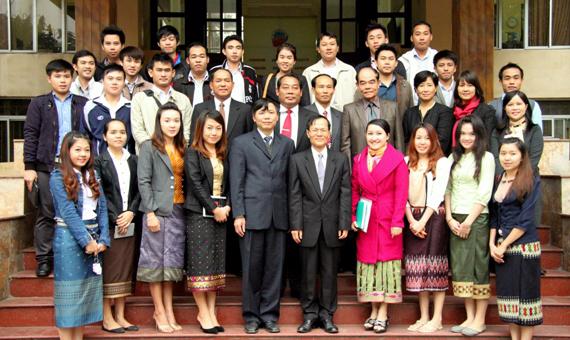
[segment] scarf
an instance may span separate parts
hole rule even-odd
[[[480,102],[480,98],[474,96],[463,108],[459,105],[455,105],[453,113],[456,120],[453,126],[452,133],[452,147],[456,146],[456,141],[455,136],[457,127],[460,119],[469,115],[472,114],[475,109],[479,106]]]

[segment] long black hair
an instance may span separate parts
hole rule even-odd
[[[452,151],[453,159],[451,170],[452,175],[455,167],[465,153],[465,148],[460,144],[460,139],[462,127],[466,124],[471,124],[476,138],[473,149],[471,151],[475,157],[476,165],[473,177],[477,182],[479,182],[481,170],[481,163],[487,149],[487,133],[483,122],[477,115],[470,115],[461,119],[458,124],[455,135],[456,144]],[[450,178],[450,182],[452,182],[453,175]]]
[[[524,92],[515,90],[505,93],[502,103],[502,114],[501,118],[498,122],[496,129],[502,134],[509,126],[509,118],[506,112],[506,108],[508,104],[514,97],[518,96],[527,106],[525,113],[526,125],[526,131],[529,131],[535,124],[532,120],[532,110],[529,99]]]

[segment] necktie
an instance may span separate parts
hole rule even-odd
[[[271,155],[271,146],[272,138],[271,136],[267,136],[262,139],[264,139],[266,148],[270,155]]]
[[[219,109],[220,114],[221,114],[225,121],[225,114],[224,103],[222,102],[220,102]]]
[[[327,147],[331,148],[331,138],[330,133],[327,141]],[[322,114],[322,116],[323,116],[328,119],[330,123],[330,117],[329,119],[328,114],[326,110],[324,110]]]
[[[292,116],[291,118],[292,111],[291,109],[287,109],[286,114],[287,112],[287,115],[283,124],[282,131],[281,129],[281,134],[289,138],[293,137],[292,136],[292,131],[291,133],[292,127]]]
[[[324,157],[322,154],[318,154],[318,159],[317,172],[319,184],[321,192],[322,194],[323,189],[325,172]]]
[[[369,121],[370,121],[377,118],[376,112],[375,112],[374,108],[374,104],[370,103],[368,104],[369,112]]]

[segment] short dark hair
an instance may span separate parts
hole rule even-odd
[[[380,29],[386,37],[388,34],[386,27],[384,25],[377,23],[372,23],[368,25],[365,30],[365,37],[367,38],[369,33],[374,30]]]
[[[188,44],[186,48],[187,56],[188,58],[190,54],[190,49],[194,47],[203,47],[207,55],[208,51],[207,47],[202,43],[200,42],[193,42],[189,44]]]
[[[228,69],[220,67],[215,69],[210,73],[210,75],[209,76],[212,81],[214,77],[217,72],[227,72],[232,80],[233,83],[233,76],[232,72]]]
[[[307,122],[306,129],[308,131],[309,131],[314,122],[320,119],[323,119],[327,121],[328,130],[330,131],[331,129],[331,124],[329,120],[329,119],[324,116],[320,115],[313,115],[315,116],[311,116]]]
[[[280,52],[285,49],[290,51],[293,55],[294,60],[296,61],[297,59],[297,53],[296,55],[297,50],[295,46],[293,44],[286,42],[277,47],[275,59],[277,59]]]
[[[225,49],[228,42],[229,43],[231,41],[237,41],[242,45],[242,49],[244,45],[243,40],[239,35],[233,34],[235,35],[230,35],[223,39],[222,49]]]
[[[122,123],[125,128],[126,129],[127,129],[126,124],[124,121],[116,118],[113,118],[111,119],[105,123],[103,133],[103,135],[106,135],[109,129],[109,125],[114,122],[118,122]]]
[[[72,64],[75,65],[77,64],[79,58],[86,57],[88,56],[93,58],[96,64],[97,62],[97,60],[95,56],[91,51],[84,49],[82,50],[80,50],[75,53],[72,59]]]
[[[136,60],[140,60],[142,64],[143,62],[144,64],[144,51],[138,47],[134,46],[127,46],[122,49],[119,54],[119,58],[122,62],[123,61],[125,57],[130,57]]]
[[[417,89],[419,85],[426,81],[430,77],[437,88],[438,85],[438,78],[437,74],[431,71],[427,70],[419,72],[415,75],[414,80],[414,88]]]
[[[176,39],[177,43],[179,41],[180,37],[179,31],[173,26],[171,25],[165,25],[161,27],[160,27],[158,31],[157,32],[157,41],[160,41],[161,38],[171,36],[169,35],[174,35]]]
[[[122,29],[115,25],[111,25],[104,27],[100,34],[100,40],[103,45],[105,36],[110,35],[118,35],[120,40],[121,44],[124,45],[126,40],[124,31]]]
[[[55,59],[51,61],[46,65],[46,73],[49,77],[53,72],[68,71],[69,71],[71,75],[72,73],[73,75],[73,66],[67,61],[63,59]]]
[[[429,28],[430,33],[432,33],[432,28],[431,23],[430,25],[427,21],[421,20],[416,22],[415,22],[413,26],[412,27],[412,34],[417,26],[425,25],[426,26]]]
[[[252,108],[252,116],[254,116],[257,111],[260,110],[267,110],[269,105],[271,104],[277,109],[278,107],[274,102],[268,99],[264,98],[260,98],[253,103]]]
[[[461,72],[459,76],[456,80],[456,84],[454,92],[455,105],[462,106],[462,101],[459,95],[458,89],[460,81],[464,81],[474,86],[476,90],[475,96],[479,98],[481,103],[485,102],[483,91],[478,77],[475,72],[470,70],[466,70]]]
[[[303,88],[303,84],[300,77],[296,74],[294,73],[290,73],[280,77],[277,82],[277,89],[279,89],[280,88],[282,83],[282,79],[287,78],[293,78],[297,80],[299,84],[300,89],[302,90]]]
[[[370,125],[376,125],[382,128],[386,133],[386,134],[390,134],[390,126],[388,122],[384,119],[380,118],[375,118],[367,123],[365,131],[367,131]]]
[[[103,70],[103,79],[108,73],[115,72],[119,72],[123,74],[123,77],[127,77],[126,76],[124,69],[121,65],[113,63],[106,65]]]
[[[521,78],[524,78],[524,71],[518,64],[510,62],[500,68],[498,75],[500,80],[502,80],[504,71],[508,69],[515,68],[519,70],[521,74]]]
[[[331,79],[332,79],[333,83],[333,88],[336,88],[337,81],[336,78],[333,77],[325,73],[321,73],[316,76],[311,80],[311,84],[312,88],[315,88],[316,86],[317,79],[321,77],[327,77]]]
[[[379,80],[380,78],[380,73],[375,69],[369,66],[367,67],[363,67],[357,71],[356,78],[356,80],[357,84],[359,80],[359,75],[362,71],[366,69],[370,69],[370,70],[374,71],[375,75],[376,75],[376,79]]]
[[[338,46],[339,45],[339,41],[337,35],[334,33],[327,31],[320,33],[318,37],[316,42],[316,46],[319,47],[320,45],[321,40],[325,37],[332,38],[330,39],[335,39],[335,40]]]
[[[167,54],[165,53],[157,53],[152,57],[147,66],[147,69],[151,69],[153,68],[155,63],[159,62],[168,64],[172,67],[174,67],[172,58]]]
[[[450,50],[442,50],[435,54],[433,61],[434,66],[436,66],[438,62],[442,59],[448,59],[453,61],[456,66],[459,64],[459,59],[458,55],[454,52]]]
[[[391,45],[387,44],[383,44],[376,50],[375,55],[375,60],[377,60],[379,56],[382,51],[391,51],[397,59],[398,55],[396,49],[396,48]]]

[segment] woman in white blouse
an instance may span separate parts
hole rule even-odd
[[[429,333],[442,329],[442,310],[448,283],[449,266],[448,261],[448,251],[449,233],[445,219],[445,212],[443,204],[445,191],[449,177],[451,161],[445,157],[441,148],[436,130],[431,124],[421,123],[412,131],[406,160],[410,172],[409,177],[409,193],[406,211],[407,228],[405,230],[404,245],[406,280],[406,289],[411,292],[418,292],[421,317],[407,330]],[[429,292],[433,292],[434,301],[433,318],[429,318]]]

